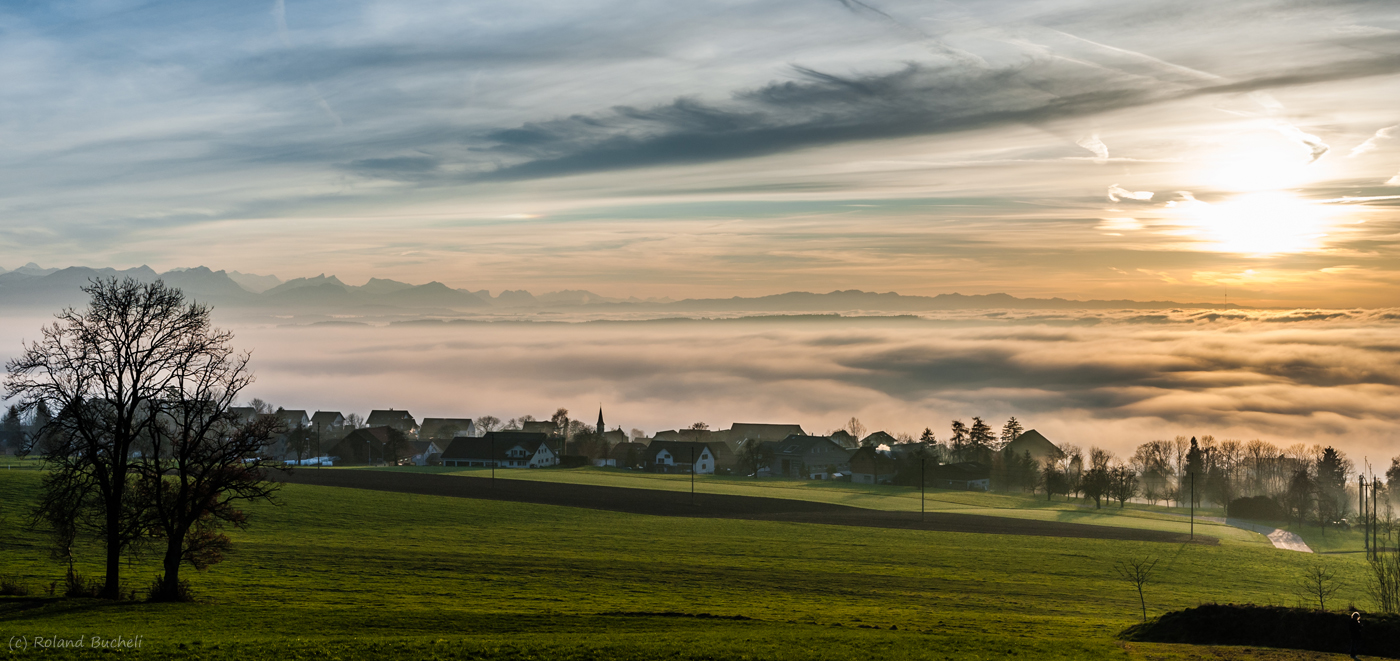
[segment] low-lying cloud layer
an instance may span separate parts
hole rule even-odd
[[[1180,434],[1337,445],[1375,462],[1400,452],[1400,430],[1393,413],[1400,396],[1400,315],[1395,312],[1220,313],[1176,311],[1150,318],[1128,313],[1038,316],[955,314],[929,318],[766,320],[695,320],[553,324],[456,323],[435,325],[262,327],[239,330],[238,344],[255,349],[256,395],[290,407],[364,412],[371,408],[406,408],[420,416],[546,416],[560,405],[589,420],[601,405],[610,424],[652,432],[704,421],[716,428],[739,422],[798,422],[811,432],[827,432],[856,415],[872,428],[917,435],[926,426],[942,438],[951,419],[978,415],[998,423],[1011,414],[1056,441],[1103,445],[1123,452],[1143,441]]]

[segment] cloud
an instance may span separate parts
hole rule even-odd
[[[1391,137],[1396,128],[1400,128],[1400,125],[1393,125],[1379,129],[1370,137],[1365,141],[1353,148],[1348,155],[1348,158],[1352,158],[1376,149],[1380,141]]]
[[[1098,134],[1094,134],[1080,139],[1076,144],[1095,154],[1095,163],[1103,164],[1109,160],[1109,152],[1107,147],[1100,139]]]
[[[1154,197],[1154,193],[1150,191],[1131,191],[1114,184],[1108,188],[1107,194],[1110,201],[1119,202],[1124,200],[1143,201],[1149,201]]]
[[[1272,127],[1278,132],[1306,148],[1310,156],[1310,162],[1315,162],[1329,151],[1329,146],[1316,136],[1305,132],[1293,125],[1285,122],[1278,122]]]

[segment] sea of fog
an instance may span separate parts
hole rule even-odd
[[[1400,310],[1240,311],[1176,310],[1168,312],[968,312],[896,317],[820,316],[547,322],[426,321],[402,323],[301,323],[294,319],[223,318],[239,348],[252,351],[257,380],[247,393],[284,407],[361,413],[392,406],[421,417],[547,417],[560,407],[591,423],[602,407],[608,426],[652,432],[703,422],[720,429],[734,422],[800,423],[809,433],[826,433],[856,416],[870,429],[917,436],[927,427],[944,439],[951,420],[980,416],[998,428],[1011,415],[1057,442],[1104,446],[1121,453],[1146,440],[1184,435],[1338,445],[1379,465],[1400,452]],[[18,353],[21,339],[35,339],[44,318],[27,315],[0,317],[0,359]]]

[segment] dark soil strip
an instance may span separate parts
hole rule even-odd
[[[683,492],[506,479],[495,480],[493,487],[491,478],[385,471],[305,468],[275,475],[275,479],[291,483],[588,508],[646,515],[760,520],[938,531],[1144,541],[1178,543],[1188,541],[1186,534],[1072,523],[1040,521],[955,513],[929,512],[922,522],[917,512],[893,512],[798,500],[698,493]],[[1197,535],[1196,543],[1218,544],[1218,539]]]

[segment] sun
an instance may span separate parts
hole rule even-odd
[[[1186,195],[1185,199],[1168,203],[1168,210],[1187,235],[1203,243],[1212,250],[1258,256],[1305,252],[1319,249],[1337,221],[1337,207],[1306,200],[1286,191],[1266,191],[1242,194],[1217,203],[1207,203]]]

